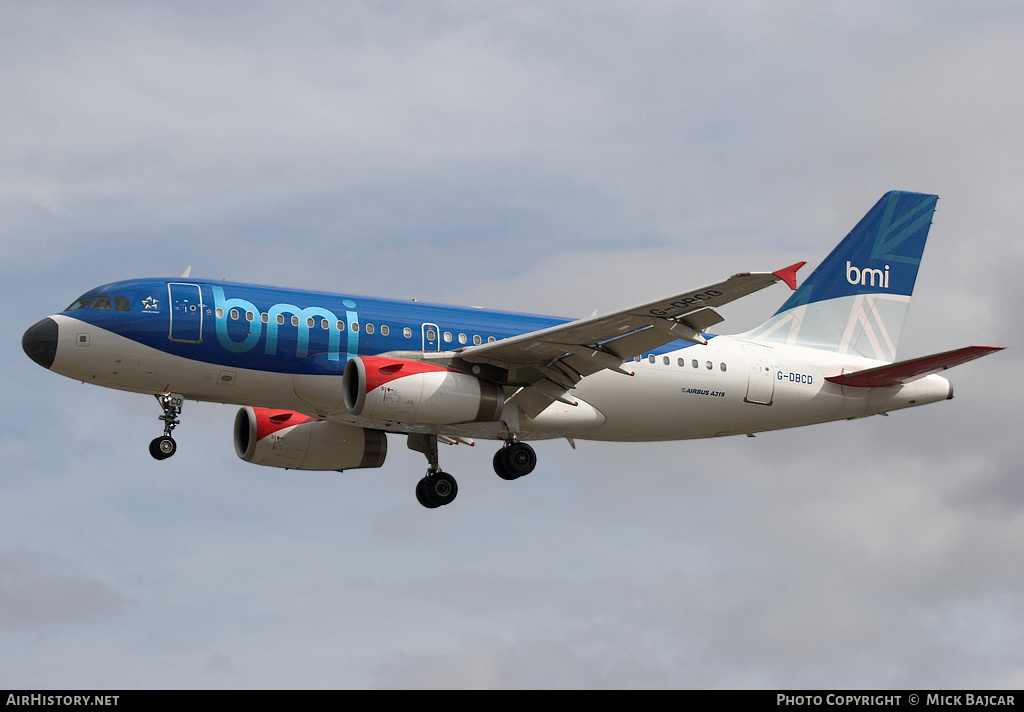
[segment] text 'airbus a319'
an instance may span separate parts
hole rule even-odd
[[[23,334],[23,349],[37,364],[71,378],[107,387],[155,395],[163,411],[164,433],[150,444],[151,455],[161,461],[176,452],[172,434],[185,399],[241,404],[234,423],[235,450],[246,462],[284,468],[327,470],[382,467],[387,451],[387,434],[406,435],[409,447],[426,455],[429,470],[416,486],[417,500],[428,509],[450,503],[457,495],[457,482],[439,466],[438,443],[471,443],[473,438],[503,441],[492,460],[496,474],[509,481],[531,473],[538,459],[527,441],[554,438],[618,441],[664,441],[753,433],[871,415],[952,398],[952,384],[936,373],[999,349],[974,346],[899,362],[894,358],[938,197],[894,190],[883,197],[797,290],[795,276],[803,262],[771,273],[740,273],[712,285],[610,314],[579,320],[185,278],[123,281],[91,289],[62,312],[40,320]],[[705,331],[723,320],[715,308],[781,281],[796,291],[764,324],[744,334],[715,336]]]

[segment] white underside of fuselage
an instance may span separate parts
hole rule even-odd
[[[633,376],[603,370],[583,379],[569,395],[581,404],[576,407],[556,402],[534,421],[521,413],[518,418],[518,436],[523,439],[568,438],[615,441],[666,441],[752,433],[870,415],[949,398],[952,388],[946,379],[933,375],[904,385],[880,388],[846,388],[826,381],[824,377],[880,365],[880,361],[828,351],[778,343],[765,344],[741,337],[717,336],[705,346],[694,346],[624,364]],[[342,405],[340,376],[299,376],[218,365],[171,355],[65,315],[54,315],[59,327],[58,347],[51,370],[87,383],[146,394],[179,393],[192,400],[292,410],[349,424],[399,433],[424,432],[458,437],[506,439],[509,427],[503,422],[429,426],[355,418]],[[336,389],[338,398],[324,397]]]

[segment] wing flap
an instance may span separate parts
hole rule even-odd
[[[863,388],[901,385],[990,354],[1003,349],[1002,347],[972,346],[955,350],[849,373],[826,377],[827,381],[844,386]]]

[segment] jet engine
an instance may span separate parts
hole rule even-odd
[[[291,469],[316,470],[339,470],[382,467],[387,450],[386,434],[382,431],[365,429],[334,422],[321,420],[287,410],[245,407],[237,412],[234,427],[234,446],[239,457],[249,463]]]
[[[346,365],[342,383],[345,407],[354,415],[371,419],[406,423],[447,424],[496,421],[500,418],[505,398],[503,389],[497,384],[479,379],[471,375],[428,363],[390,358],[365,356],[352,358]]]

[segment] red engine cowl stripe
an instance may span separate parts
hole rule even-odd
[[[366,392],[368,393],[383,385],[400,378],[431,372],[445,372],[450,370],[437,365],[414,361],[363,356],[361,359],[365,367],[366,375]]]
[[[262,408],[253,408],[257,426],[257,440],[261,439],[278,431],[317,419],[306,415],[290,411]]]

